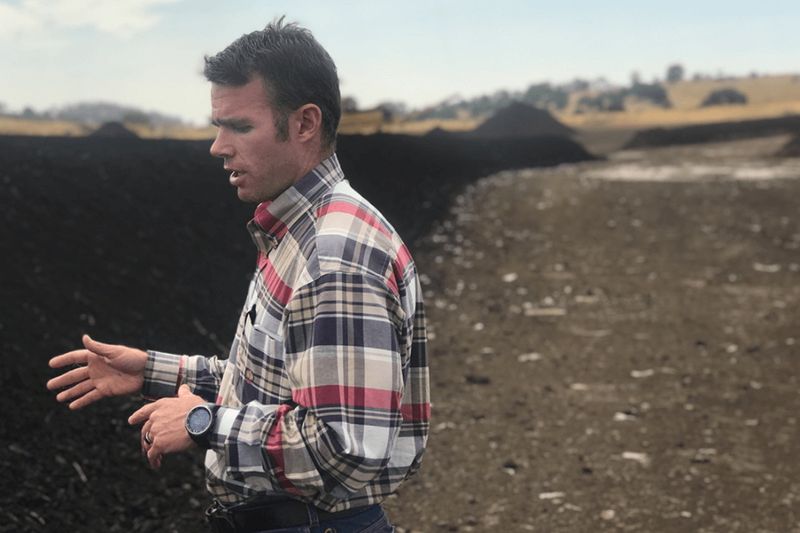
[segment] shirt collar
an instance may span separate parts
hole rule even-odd
[[[297,181],[275,199],[261,203],[256,207],[253,219],[248,224],[248,229],[254,242],[261,252],[267,253],[278,244],[289,228],[298,218],[311,209],[318,199],[344,178],[336,153],[334,153]]]

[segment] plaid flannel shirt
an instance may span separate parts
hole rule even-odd
[[[260,203],[248,228],[258,249],[258,261],[228,358],[178,355],[149,350],[142,394],[151,398],[174,396],[180,383],[187,383],[197,395],[220,405],[205,461],[208,491],[222,502],[231,503],[266,495],[283,495],[306,501],[331,512],[380,502],[418,469],[429,431],[430,405],[424,309],[417,271],[405,244],[378,211],[348,185],[334,154],[271,202]]]

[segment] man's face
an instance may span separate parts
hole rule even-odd
[[[225,169],[231,172],[230,183],[237,188],[238,197],[243,201],[258,203],[275,198],[288,188],[300,175],[298,145],[290,139],[283,141],[278,140],[274,113],[261,78],[256,75],[250,82],[238,87],[212,84],[211,94],[212,106],[212,123],[218,127],[217,136],[210,149],[212,156],[224,158]]]

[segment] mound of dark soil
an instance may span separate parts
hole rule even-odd
[[[469,134],[470,136],[483,139],[494,138],[528,137],[532,136],[547,135],[566,137],[572,135],[575,131],[556,120],[548,111],[536,108],[519,102],[516,102],[498,111]]]
[[[800,134],[787,142],[775,155],[779,157],[800,157]]]
[[[55,374],[45,364],[51,356],[76,348],[83,331],[103,340],[182,353],[226,354],[256,256],[245,227],[254,207],[239,203],[220,162],[208,156],[209,142],[170,141],[141,139],[0,137],[0,203],[3,207],[0,240],[2,256],[0,295],[5,310],[0,316],[0,347],[6,364],[0,366],[0,385],[4,392],[0,406],[7,416],[0,428],[0,465],[4,471],[0,489],[1,531],[51,531],[58,527],[82,531],[199,531],[200,506],[206,502],[201,458],[197,454],[169,457],[162,472],[149,472],[138,453],[137,429],[128,427],[124,420],[140,403],[136,400],[108,401],[74,414],[57,404],[44,383]],[[376,135],[340,137],[338,151],[344,169],[353,185],[385,213],[410,245],[444,214],[454,193],[478,177],[505,168],[536,166],[591,159],[577,143],[557,138],[487,140]]]
[[[791,133],[800,135],[800,114],[782,117],[733,122],[726,122],[697,125],[675,128],[657,128],[638,131],[623,148],[637,148],[725,141],[761,137]]]
[[[445,137],[450,135],[454,133],[443,128],[437,126],[425,133],[425,137]]]
[[[138,138],[137,134],[129,129],[123,124],[116,121],[111,121],[103,124],[94,131],[89,134],[93,137],[116,138]]]
[[[433,220],[445,212],[452,195],[477,178],[504,169],[557,165],[563,162],[585,161],[594,158],[578,144],[568,139],[553,137],[494,139],[476,139],[450,135],[428,137],[377,134],[362,136],[340,136],[337,147],[343,169],[355,187],[381,210],[409,243],[425,233]]]

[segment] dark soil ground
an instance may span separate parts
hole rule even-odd
[[[780,157],[800,157],[800,134],[791,139],[776,152],[776,155]]]
[[[141,403],[139,399],[109,401],[79,413],[68,413],[43,386],[55,373],[46,366],[49,357],[76,348],[84,331],[101,340],[182,353],[225,354],[255,260],[255,249],[244,227],[254,207],[240,205],[219,162],[208,156],[209,143],[113,138],[59,138],[1,137],[0,142],[0,203],[2,207],[0,287],[0,344],[5,364],[0,367],[0,386],[4,392],[0,405],[7,415],[0,427],[0,531],[50,531],[60,528],[78,531],[198,531],[201,507],[207,505],[199,455],[171,457],[161,473],[149,472],[138,453],[135,429],[127,427],[126,418]],[[446,213],[451,197],[476,179],[504,168],[518,168],[592,159],[579,145],[567,139],[537,138],[486,141],[378,135],[340,137],[338,150],[344,169],[352,184],[387,215],[410,244],[430,230],[432,222]]]
[[[778,139],[618,153],[607,162],[564,166],[557,169],[505,172],[483,180],[461,197],[448,220],[433,231],[418,259],[425,274],[432,332],[433,432],[422,474],[409,482],[387,506],[398,524],[414,531],[495,531],[800,532],[800,471],[798,309],[800,298],[800,160],[785,161],[775,173],[754,171],[780,165],[767,159],[786,139]],[[697,177],[663,179],[676,164],[708,170]],[[731,169],[742,168],[761,179],[732,180]]]
[[[413,252],[424,280],[430,319],[433,419],[430,446],[420,472],[386,503],[390,516],[403,531],[507,531],[800,532],[800,483],[798,305],[800,298],[800,161],[771,158],[786,138],[614,153],[608,160],[500,173],[466,187],[445,217],[436,208],[447,204],[431,191],[429,211],[405,208],[419,224]],[[201,165],[200,151],[189,144],[168,144],[171,160],[145,156],[82,148],[72,160],[53,155],[54,144],[39,146],[2,141],[3,207],[5,211],[2,339],[5,422],[0,427],[0,462],[6,475],[0,487],[0,531],[202,531],[199,517],[206,502],[198,453],[169,457],[160,473],[150,471],[138,453],[137,431],[124,422],[139,400],[110,401],[79,413],[67,412],[44,388],[47,358],[75,346],[82,331],[93,332],[99,339],[191,353],[225,352],[254,255],[242,225],[250,210],[233,211],[225,177]],[[453,194],[471,180],[454,178],[443,185]],[[476,162],[456,170],[474,177]],[[59,187],[51,176],[61,170],[67,182]],[[378,200],[403,202],[394,190]],[[203,180],[174,180],[175,171]],[[395,206],[395,222],[410,218]],[[80,180],[88,164],[98,172]]]
[[[790,115],[781,117],[734,122],[712,123],[670,128],[656,128],[639,131],[626,144],[627,148],[661,147],[673,145],[706,143],[717,142],[800,133],[800,115]]]

